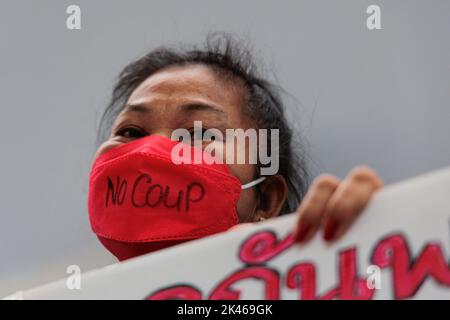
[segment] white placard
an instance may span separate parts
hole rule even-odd
[[[430,299],[450,299],[450,169],[445,169],[387,187],[377,193],[366,210],[347,234],[336,244],[329,246],[318,235],[307,246],[300,246],[292,241],[291,233],[296,217],[289,215],[235,231],[215,235],[110,266],[82,274],[79,290],[67,285],[69,281],[65,279],[26,291],[20,292],[9,298],[38,299],[139,299],[160,298],[213,299],[399,299],[409,298]]]

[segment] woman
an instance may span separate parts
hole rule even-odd
[[[299,217],[293,229],[298,243],[306,243],[322,228],[324,241],[333,242],[343,235],[366,206],[374,192],[382,186],[381,180],[372,169],[362,166],[353,169],[343,181],[332,175],[322,175],[315,179],[307,191],[308,175],[301,147],[293,143],[293,134],[285,117],[283,104],[276,87],[260,77],[249,53],[240,43],[224,35],[207,39],[204,49],[158,48],[124,68],[113,91],[112,100],[103,116],[100,134],[101,144],[97,151],[90,179],[89,208],[92,227],[103,244],[121,260],[170,246],[181,242],[226,230],[238,224],[257,222],[293,212]],[[278,173],[261,178],[262,163],[230,163],[219,165],[192,165],[181,170],[168,161],[168,155],[175,145],[170,142],[174,130],[182,128],[192,131],[194,121],[201,121],[204,129],[213,128],[223,132],[227,129],[278,129],[279,145],[271,150],[279,154],[279,168]],[[194,190],[191,184],[185,189],[182,179],[199,181],[197,195],[186,195]],[[179,214],[184,197],[193,217]],[[222,146],[229,142],[208,139],[200,142],[200,147],[212,142]],[[236,183],[250,186],[234,193]],[[215,221],[221,221],[214,228]],[[204,139],[193,136],[194,140]],[[139,190],[142,185],[147,189]]]

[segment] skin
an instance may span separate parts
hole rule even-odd
[[[146,79],[131,95],[125,107],[115,120],[109,138],[97,149],[96,157],[120,145],[148,135],[161,135],[170,138],[172,131],[178,128],[192,129],[195,120],[201,120],[203,129],[216,128],[224,133],[226,128],[254,129],[255,125],[242,111],[247,93],[238,79],[225,79],[204,65],[192,65],[188,66],[173,66],[160,71]],[[321,229],[325,240],[330,242],[339,239],[349,228],[366,206],[374,192],[382,186],[382,181],[373,170],[367,167],[356,167],[342,181],[331,175],[322,175],[315,179],[296,213],[298,218],[293,230],[297,242],[306,243]],[[259,185],[261,197],[258,197],[255,188],[243,190],[236,206],[241,226],[278,216],[288,192],[285,180],[280,174],[269,177]],[[230,173],[235,176],[243,183],[247,183],[257,178],[255,164],[228,164]],[[223,148],[226,141],[213,141]],[[204,146],[212,141],[203,141]]]

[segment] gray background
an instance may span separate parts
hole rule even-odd
[[[209,30],[232,31],[251,40],[256,52],[276,74],[279,82],[296,99],[289,99],[300,109],[291,117],[309,144],[314,173],[330,172],[343,177],[355,164],[371,165],[390,183],[450,164],[449,136],[450,104],[450,1],[444,1],[206,1],[34,1],[2,0],[0,6],[0,96],[1,100],[0,135],[2,139],[0,169],[0,296],[63,276],[69,264],[79,264],[83,271],[114,262],[113,258],[99,245],[90,230],[86,209],[87,181],[99,117],[109,97],[114,78],[125,64],[155,46],[180,42],[201,42]],[[80,4],[82,12],[82,31],[70,31],[65,28],[66,7],[71,4]],[[382,10],[382,30],[370,31],[366,28],[366,9],[369,4],[379,4]]]

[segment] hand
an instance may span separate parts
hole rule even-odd
[[[361,166],[353,169],[343,181],[332,175],[322,175],[315,179],[302,202],[296,212],[298,218],[294,235],[296,242],[305,243],[311,239],[322,226],[323,229],[323,237],[325,241],[332,242],[340,238],[350,227],[366,206],[375,192],[383,186],[383,182],[373,170],[367,167]]]

